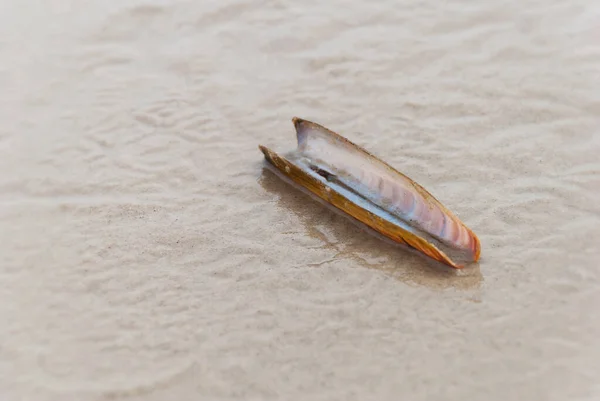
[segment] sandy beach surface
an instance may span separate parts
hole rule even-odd
[[[472,1],[304,1],[262,0],[180,1],[166,0],[88,1],[2,1],[0,19],[0,394],[2,401],[134,400],[385,400],[588,401],[600,399],[600,2],[592,0]],[[478,234],[483,246],[481,261],[456,273],[370,235],[266,171],[259,144],[284,152],[295,148],[294,116],[316,121],[355,141],[426,187]]]

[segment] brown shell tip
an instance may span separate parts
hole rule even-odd
[[[296,131],[297,142],[299,146],[301,146],[305,139],[308,131],[307,129],[309,126],[309,122],[306,120],[302,119],[298,117],[293,117],[292,120],[293,123]]]
[[[272,151],[266,147],[262,145],[259,145],[259,149],[260,149],[264,156],[267,161],[272,162],[273,158],[272,153]]]
[[[308,121],[298,117],[294,117],[292,120],[294,127],[296,131],[297,135],[302,135],[310,125]]]
[[[478,237],[474,235],[473,254],[473,258],[476,263],[480,258],[481,248],[481,246],[480,242],[478,238]]]
[[[292,119],[292,122],[295,124],[299,124],[305,122],[307,122],[308,121],[304,119],[296,116],[295,115]]]
[[[465,266],[466,265],[457,263],[451,259],[449,258],[447,258],[447,260],[443,262],[448,265],[455,269],[457,269],[459,270],[464,268]]]

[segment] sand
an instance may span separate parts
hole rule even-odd
[[[57,1],[3,2],[0,15],[0,396],[1,400],[393,400],[580,401],[600,399],[600,159],[600,3],[594,0],[473,2],[469,1],[290,2],[278,1]],[[482,244],[482,260],[456,273],[370,235],[265,171],[259,143],[284,152],[295,147],[292,116],[314,120],[352,139],[426,187],[478,234]]]

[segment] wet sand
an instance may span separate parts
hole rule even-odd
[[[600,5],[594,1],[413,2],[409,1],[299,3],[275,1],[176,1],[4,2],[0,16],[0,328],[0,393],[2,400],[488,400],[592,400],[600,398],[600,269]],[[292,116],[314,120],[350,138],[426,187],[478,234],[483,246],[481,261],[457,273],[372,236],[267,172],[258,144],[283,152],[296,146]]]

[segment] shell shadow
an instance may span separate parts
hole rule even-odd
[[[264,190],[273,195],[281,208],[296,215],[303,226],[307,235],[319,240],[324,248],[330,248],[335,257],[350,260],[363,267],[378,270],[407,284],[420,285],[436,289],[449,289],[472,290],[479,289],[483,280],[478,263],[469,264],[459,271],[439,263],[404,245],[395,243],[352,218],[344,216],[334,208],[324,204],[298,188],[285,181],[264,162],[262,168],[262,173],[258,181]]]

